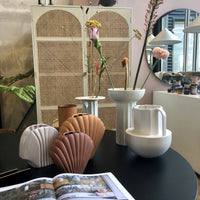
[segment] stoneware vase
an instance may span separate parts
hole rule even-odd
[[[141,99],[144,95],[145,93],[145,89],[138,89],[134,90],[130,88],[129,88],[126,90],[123,89],[125,88],[116,88],[112,89],[108,89],[108,94],[111,99],[116,102],[116,142],[117,144],[126,146],[126,138],[125,140],[126,134],[126,129],[129,128],[133,127],[133,109],[136,104],[137,101]]]
[[[77,97],[74,99],[80,100],[82,101],[83,109],[83,113],[92,114],[98,117],[98,101],[101,100],[105,99],[105,97],[101,96],[96,97],[88,96],[85,96],[81,97]]]
[[[50,155],[57,168],[64,172],[69,173],[79,173],[79,174],[83,173],[87,164],[89,160],[94,147],[94,144],[92,140],[89,136],[84,133],[70,132],[69,132],[62,135],[60,135],[53,143],[50,149]]]
[[[75,114],[77,114],[77,106],[73,104],[66,104],[64,105],[59,105],[58,108],[58,114],[59,128],[62,124],[62,123],[70,117],[74,115]]]
[[[33,167],[39,168],[40,167],[44,167],[49,165],[53,163],[51,157],[50,159],[49,151],[50,147],[55,139],[58,137],[58,131],[54,128],[50,126],[43,124],[35,124],[37,125],[32,125],[26,128],[23,133],[20,139],[19,150],[19,156],[23,159],[27,160],[29,164]]]
[[[102,122],[100,118],[99,118],[94,115],[90,114],[86,114],[80,113],[82,114],[78,114],[71,117],[66,120],[59,129],[59,135],[62,135],[66,133],[67,132],[73,131],[74,132],[81,132],[85,133],[89,136],[90,136],[94,143],[94,148],[91,155],[91,157],[92,159],[100,142],[101,141],[105,131],[105,127],[103,122]]]

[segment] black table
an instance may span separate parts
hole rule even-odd
[[[133,153],[128,147],[117,145],[115,142],[115,131],[106,131],[106,132],[100,145],[97,150],[93,159],[89,161],[84,173],[93,173],[112,172],[136,200],[193,200],[197,198],[197,193],[198,189],[197,178],[195,173],[187,161],[179,154],[170,148],[165,154],[159,157],[150,159],[140,157]],[[62,173],[53,165],[49,165],[51,166],[35,169],[37,168],[32,168],[26,172],[15,175],[5,179],[0,179],[0,186],[4,186],[19,183],[39,177],[52,177],[60,173]],[[0,149],[1,147],[2,138],[10,137],[10,142],[13,142],[12,148],[7,146],[11,150],[0,154],[0,165],[1,171],[3,170],[2,166],[7,169],[10,169],[15,167],[22,169],[30,166],[24,161],[17,156],[18,150],[14,148],[18,148],[19,136],[11,134],[4,136],[0,135]],[[6,157],[3,163],[2,155],[6,156]],[[11,136],[16,137],[14,142]]]

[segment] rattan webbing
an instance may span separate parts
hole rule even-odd
[[[66,11],[60,10],[52,10],[47,12],[40,17],[37,22],[36,27],[37,36],[40,37],[81,37],[81,25],[77,18],[72,14]]]
[[[129,26],[125,19],[119,14],[111,11],[103,11],[94,15],[91,19],[94,19],[100,22],[102,26],[101,25],[100,36],[103,37],[129,37]]]

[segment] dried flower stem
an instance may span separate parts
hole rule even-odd
[[[125,68],[125,91],[127,89],[127,85],[128,73],[128,65],[126,61]]]
[[[126,57],[125,56],[122,60],[122,67],[125,67],[125,80],[124,89],[126,90],[127,89],[128,75],[129,68],[128,65],[128,58]]]

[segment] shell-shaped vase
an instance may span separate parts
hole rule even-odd
[[[50,126],[43,124],[37,124],[27,127],[24,131],[20,139],[19,150],[19,156],[23,159],[27,160],[30,165],[37,168],[47,166],[53,163],[53,162],[49,154],[49,150],[53,142],[58,136],[58,131],[54,128]]]
[[[90,158],[91,153],[94,147],[94,144],[92,140],[89,136],[84,133],[70,132],[68,132],[63,135],[59,135],[59,136],[53,143],[50,149],[50,155],[53,161],[57,168],[64,172],[71,173],[83,173]]]
[[[104,134],[105,130],[105,128],[104,124],[101,119],[91,114],[86,114],[81,113],[74,115],[66,120],[59,129],[59,135],[61,135],[65,133],[70,131],[86,133],[89,137],[90,136],[94,143],[94,148],[93,150],[90,158],[93,158],[94,155]]]

